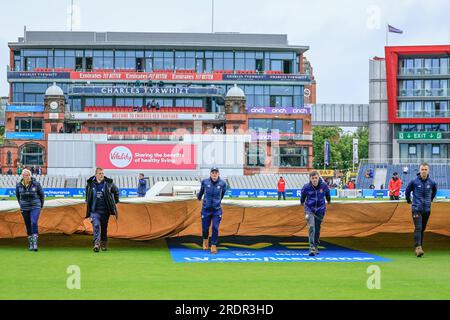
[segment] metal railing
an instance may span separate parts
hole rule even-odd
[[[439,88],[437,89],[400,89],[399,92],[399,97],[449,97],[450,92],[448,88]]]
[[[450,75],[450,68],[448,67],[434,67],[432,68],[400,68],[399,71],[399,75]]]
[[[400,118],[445,118],[450,117],[450,110],[442,111],[423,111],[403,110],[398,110],[397,114],[399,119]]]

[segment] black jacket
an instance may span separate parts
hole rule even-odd
[[[21,210],[29,210],[43,208],[45,195],[41,185],[34,177],[31,177],[30,185],[26,188],[23,183],[23,178],[18,182],[16,186],[16,196],[20,206]]]
[[[436,196],[437,192],[437,185],[429,176],[423,181],[419,173],[416,178],[409,183],[407,187],[405,193],[407,203],[412,203],[412,210],[414,211],[431,212],[431,204]],[[411,192],[413,194],[413,198],[411,202]]]
[[[116,204],[119,202],[119,191],[117,187],[110,178],[104,177],[105,183],[105,200],[108,212],[111,215],[115,215],[118,219],[118,212]],[[86,218],[90,218],[91,209],[93,202],[93,190],[96,177],[94,175],[87,180],[86,189],[86,205],[87,203],[86,212]]]

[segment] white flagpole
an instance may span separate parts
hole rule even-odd
[[[212,0],[212,18],[211,25],[212,33],[214,33],[214,0]]]

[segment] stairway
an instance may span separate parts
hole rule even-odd
[[[387,168],[376,168],[374,173],[374,177],[373,184],[375,187],[375,189],[380,189],[382,184],[384,187],[385,190],[388,186],[384,185],[386,180],[387,170]]]

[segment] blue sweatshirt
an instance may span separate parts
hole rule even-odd
[[[321,179],[319,179],[318,187],[314,187],[311,182],[305,184],[301,191],[301,204],[305,204],[305,209],[311,212],[320,216],[324,215],[326,211],[326,207],[325,200],[329,203],[331,202],[330,191],[327,184]]]

